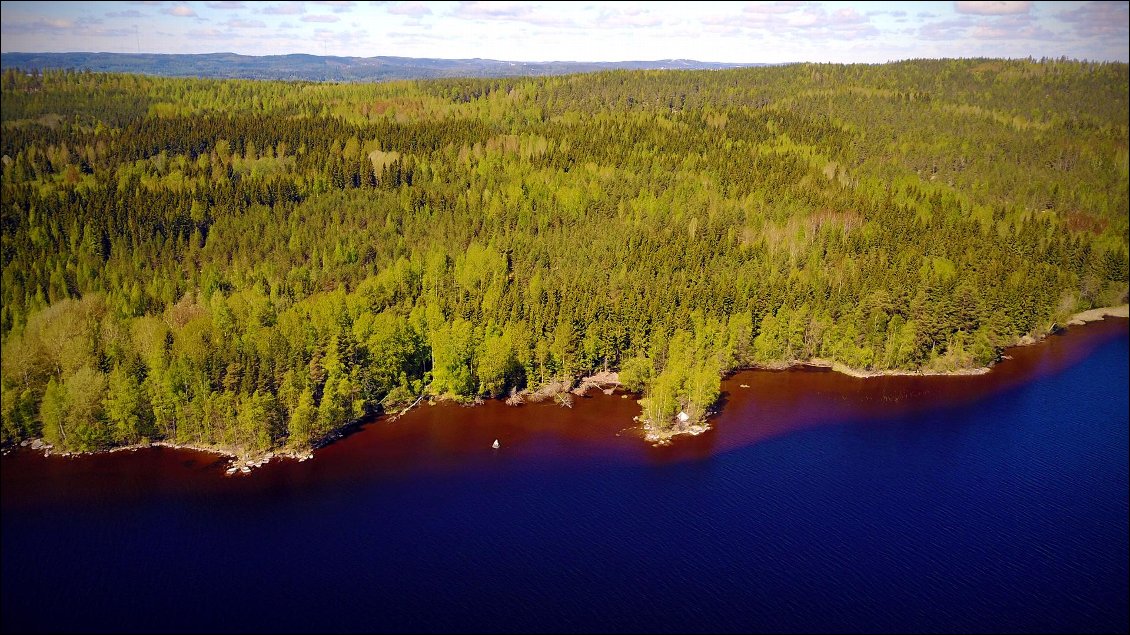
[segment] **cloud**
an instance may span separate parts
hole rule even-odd
[[[336,49],[339,55],[343,54],[348,56],[358,54],[356,52],[369,46],[369,32],[363,29],[353,30],[334,30],[319,28],[314,31],[314,40],[320,42],[329,44],[331,53]]]
[[[811,3],[806,2],[790,1],[782,0],[770,3],[758,2],[749,4],[744,7],[743,11],[748,14],[781,14],[793,12]]]
[[[75,27],[75,23],[71,20],[59,18],[40,18],[30,21],[15,21],[11,20],[0,22],[0,27],[4,32],[11,33],[31,33],[47,31],[48,32],[62,32],[70,30]]]
[[[532,14],[533,8],[528,5],[511,2],[464,1],[456,8],[452,15],[458,17],[476,19],[521,19]]]
[[[301,20],[305,22],[328,23],[333,23],[341,20],[338,16],[330,14],[314,14],[302,16]]]
[[[314,0],[313,4],[316,4],[333,7],[333,11],[336,13],[350,12],[355,5],[355,2],[348,0]]]
[[[483,21],[510,21],[545,27],[574,28],[585,26],[593,27],[598,26],[588,19],[588,24],[580,24],[576,18],[545,11],[541,8],[522,3],[512,2],[462,2],[450,15],[456,18]],[[558,9],[561,5],[551,4],[552,9]]]
[[[1026,14],[1015,14],[983,19],[977,24],[969,34],[972,38],[982,40],[998,40],[1023,39],[1049,41],[1057,39],[1057,35],[1040,25],[1032,15]]]
[[[446,37],[426,32],[408,32],[394,31],[386,34],[387,38],[400,41],[409,42],[415,42],[421,40],[427,40],[442,41],[447,39]]]
[[[333,31],[326,29],[317,29],[316,32],[320,37],[335,39],[340,42],[353,42],[365,40],[369,37],[370,33],[366,29],[343,30]]]
[[[830,13],[821,5],[805,2],[777,2],[769,4],[755,4],[746,6],[740,15],[718,15],[701,18],[701,22],[705,25],[716,27],[736,27],[765,34],[809,40],[844,40],[870,38],[880,34],[879,29],[871,23],[871,15],[862,14],[853,8],[838,9]]]
[[[135,10],[127,10],[123,11],[111,12],[105,13],[106,17],[115,18],[135,18],[144,16],[141,12]]]
[[[257,20],[250,20],[239,18],[233,18],[223,23],[223,25],[232,28],[264,28],[267,26],[264,22]]]
[[[220,46],[230,46],[233,42],[245,47],[253,43],[260,47],[273,40],[287,39],[285,34],[276,34],[270,35],[263,31],[251,32],[242,32],[228,28],[207,27],[187,30],[188,40],[199,41],[210,41],[221,42]],[[212,52],[218,50],[207,44],[203,49],[197,48],[201,52]]]
[[[982,40],[1036,40],[1046,44],[1062,38],[1043,26],[1033,14],[1024,12],[975,14],[967,12],[953,19],[927,23],[919,27],[918,38],[925,40]]]
[[[168,8],[162,11],[162,13],[180,17],[197,17],[195,10],[186,5],[180,4],[173,7]]]
[[[706,24],[703,28],[704,31],[718,35],[731,36],[736,36],[742,34],[742,29],[737,26],[722,24]],[[692,31],[689,31],[683,34],[686,37],[697,37],[699,34]]]
[[[197,39],[214,39],[218,40],[223,39],[229,39],[235,35],[229,31],[224,31],[214,28],[207,28],[205,29],[192,29],[187,32],[187,34],[190,38]]]
[[[1130,15],[1130,5],[1123,2],[1091,2],[1080,4],[1074,9],[1059,13],[1057,17],[1061,20],[1070,24],[1075,35],[1082,38],[1116,39],[1126,42],[1130,39],[1130,31],[1128,19]]]
[[[74,20],[59,18],[38,18],[33,20],[22,21],[18,20],[10,20],[0,23],[0,32],[10,35],[21,36],[29,36],[33,38],[50,37],[64,37],[68,39],[91,37],[118,37],[133,36],[133,29],[123,28],[106,28],[99,26],[101,20],[88,18],[81,18]]]
[[[284,2],[276,5],[270,5],[263,9],[262,13],[270,15],[297,15],[305,13],[305,9],[301,2]]]
[[[632,7],[613,11],[608,9],[602,11],[596,23],[601,27],[620,28],[636,28],[655,27],[664,24],[664,20],[647,10]]]
[[[206,2],[206,6],[211,9],[228,10],[242,9],[246,8],[245,4],[240,1],[212,1]]]
[[[970,36],[976,39],[1031,39],[1048,40],[1052,39],[1056,36],[1046,29],[1041,28],[1035,25],[1029,26],[1022,29],[1012,29],[986,25],[979,25],[972,30]]]
[[[925,23],[918,30],[918,38],[926,40],[956,40],[966,37],[968,30],[976,25],[975,19],[963,16],[956,19]]]
[[[1025,14],[1029,12],[1032,6],[1032,1],[986,0],[966,0],[954,2],[957,13],[979,15],[1002,15]]]
[[[432,14],[431,9],[421,2],[411,1],[406,2],[397,2],[388,6],[387,12],[391,14],[400,15],[418,16]]]
[[[832,24],[833,23],[842,25],[868,23],[870,18],[860,14],[853,8],[838,9],[831,17]]]

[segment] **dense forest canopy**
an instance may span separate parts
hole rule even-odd
[[[701,419],[717,399],[721,373],[741,366],[823,358],[859,369],[956,370],[993,363],[1003,346],[1046,332],[1074,311],[1126,301],[1128,272],[1127,64],[979,59],[864,65],[799,65],[714,71],[623,71],[556,77],[352,84],[176,79],[64,71],[2,73],[2,426],[4,444],[39,435],[62,449],[87,450],[159,439],[253,453],[306,449],[353,420],[424,394],[470,400],[572,383],[595,370],[619,370],[622,383],[643,393],[643,420],[669,427],[680,410]]]

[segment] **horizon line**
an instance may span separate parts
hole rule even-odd
[[[610,64],[676,62],[692,62],[706,64],[721,64],[737,66],[777,66],[795,64],[862,65],[879,65],[910,61],[931,60],[995,60],[1066,61],[1094,63],[1130,64],[1126,61],[1079,58],[1062,55],[1057,57],[1047,56],[1036,57],[1031,55],[1019,57],[1009,56],[956,56],[895,58],[880,62],[849,62],[817,61],[757,62],[753,61],[737,62],[716,61],[687,58],[633,59],[613,60],[571,60],[565,59],[543,60],[526,60],[471,57],[454,58],[438,57],[422,57],[402,55],[376,55],[368,56],[334,55],[296,52],[292,53],[275,53],[258,55],[221,51],[202,53],[117,52],[105,51],[0,51],[0,58],[4,55],[76,55],[80,54],[99,55],[135,56],[200,57],[214,55],[228,55],[250,58],[301,56],[319,58],[354,59],[363,60],[367,59],[390,58],[414,60],[469,61],[533,64],[569,63],[574,64]]]

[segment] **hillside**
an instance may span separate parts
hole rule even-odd
[[[621,69],[628,70],[666,69],[679,70],[714,70],[759,65],[673,60],[608,62],[521,62],[480,59],[448,59],[381,56],[365,58],[300,54],[265,56],[250,56],[231,53],[195,54],[59,53],[13,53],[0,54],[0,68],[29,70],[66,69],[98,72],[131,73],[170,77],[363,82],[395,80],[464,77],[508,77],[553,75]]]
[[[993,363],[1003,347],[1047,332],[1077,310],[1126,302],[1128,271],[1127,64],[980,59],[868,65],[799,65],[707,71],[618,71],[556,77],[440,80],[358,84],[167,78],[58,71],[3,74],[2,415],[4,444],[39,435],[62,449],[100,449],[149,439],[218,447],[245,454],[309,448],[367,413],[403,406],[422,395],[463,400],[552,393],[598,370],[618,370],[621,383],[643,393],[641,418],[660,428],[678,427],[676,412],[700,421],[716,403],[721,374],[733,368],[819,358],[863,370],[960,371]]]

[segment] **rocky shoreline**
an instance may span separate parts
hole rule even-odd
[[[706,432],[712,429],[707,420],[687,425],[678,425],[669,429],[663,429],[655,428],[649,423],[644,423],[642,427],[644,432],[644,440],[650,443],[654,446],[659,446],[670,445],[675,437],[686,435],[687,436],[697,436]]]
[[[189,450],[223,456],[231,459],[229,467],[224,471],[229,475],[240,473],[246,474],[255,468],[261,467],[274,459],[286,458],[301,462],[313,458],[313,451],[276,450],[259,455],[251,455],[240,453],[228,448],[195,444],[179,444],[163,440],[119,446],[104,450],[80,451],[56,451],[54,446],[40,438],[23,440],[17,445],[5,449],[5,453],[16,447],[25,448],[32,451],[44,451],[44,457],[54,455],[68,458],[106,453],[131,452],[154,447],[161,447],[179,450]]]

